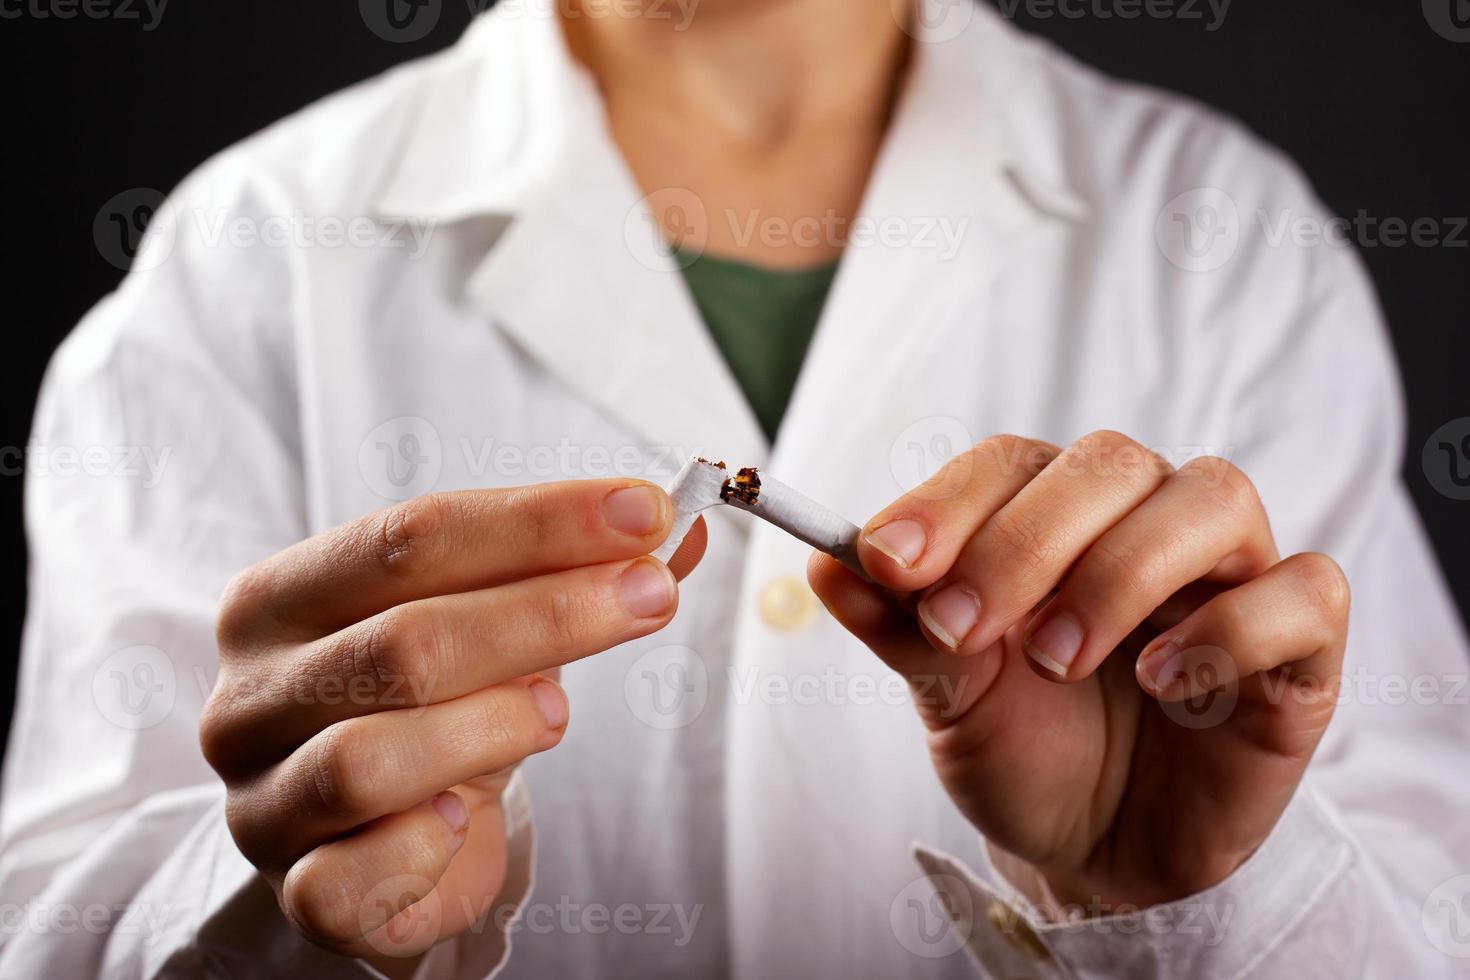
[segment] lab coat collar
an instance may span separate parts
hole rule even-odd
[[[463,85],[432,84],[400,164],[384,188],[379,212],[424,221],[485,220],[494,229],[486,256],[468,279],[467,297],[556,377],[668,459],[698,453],[766,463],[771,448],[730,370],[706,330],[673,260],[646,246],[652,219],[608,132],[596,83],[570,56],[555,18],[532,14],[527,6],[496,7],[473,24],[454,55],[466,75],[450,74]],[[978,235],[997,240],[1047,216],[1078,220],[1086,214],[1043,127],[1057,116],[1038,103],[1047,94],[1025,42],[979,3],[967,28],[952,38],[933,35],[928,7],[943,0],[925,0],[911,72],[862,209],[866,217],[978,214]],[[926,289],[934,272],[912,264],[909,256],[872,249],[846,260],[827,312],[847,323],[841,345],[819,334],[809,362],[828,349],[859,349],[881,341],[884,325],[841,303],[845,279],[878,276],[899,288]],[[787,422],[808,403],[834,403],[831,370],[801,380]],[[806,412],[812,425],[828,412]],[[1016,193],[1003,193],[1004,176]]]

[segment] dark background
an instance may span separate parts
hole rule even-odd
[[[72,0],[0,0],[0,63],[9,105],[0,154],[5,169],[4,304],[10,375],[0,406],[0,447],[24,447],[41,374],[53,348],[90,305],[116,284],[121,274],[94,241],[93,222],[112,196],[136,188],[169,189],[206,157],[321,95],[452,42],[468,22],[476,0],[442,0],[438,17],[422,39],[387,42],[366,26],[386,0],[173,2],[155,20],[139,0],[110,0],[110,16],[56,17]],[[1215,31],[1205,0],[1175,0],[1172,16],[1101,17],[1094,0],[1063,0],[1072,18],[1044,0],[994,0],[1018,21],[1111,73],[1182,91],[1237,117],[1300,162],[1329,206],[1343,216],[1441,220],[1470,216],[1465,99],[1470,92],[1470,5],[1461,0],[1406,0],[1348,5],[1332,0],[1235,0]],[[1404,473],[1463,609],[1470,609],[1470,504],[1437,492],[1420,460],[1420,449],[1440,425],[1469,415],[1470,247],[1406,245],[1363,249],[1394,332],[1411,411]],[[6,730],[25,597],[20,478],[8,464],[0,482],[0,731]],[[1455,3],[1468,27],[1457,40],[1449,15]]]

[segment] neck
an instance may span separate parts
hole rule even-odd
[[[613,113],[625,106],[643,115],[679,120],[696,117],[727,142],[753,150],[769,150],[786,144],[795,135],[840,128],[848,132],[880,132],[886,123],[910,42],[899,19],[907,14],[909,0],[687,0],[650,6],[643,17],[608,12],[626,9],[597,0],[564,0],[563,23],[572,55],[592,70]]]
[[[589,69],[600,86],[611,136],[669,241],[682,244],[694,239],[706,253],[794,269],[830,262],[842,253],[843,239],[830,234],[799,242],[780,231],[810,226],[812,220],[839,224],[856,212],[884,137],[909,51],[909,39],[892,10],[910,0],[701,0],[695,19],[636,17],[608,15],[608,0],[559,0],[570,52]],[[690,230],[684,208],[660,202],[657,191],[679,189],[679,201],[693,193],[703,217]],[[692,0],[647,0],[649,11]]]

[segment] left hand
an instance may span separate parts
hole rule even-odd
[[[1300,554],[1281,560],[1252,482],[1226,460],[1202,457],[1177,469],[1118,432],[1098,432],[1061,451],[1044,443],[1004,436],[982,442],[869,521],[859,548],[862,565],[883,589],[868,585],[825,555],[815,555],[808,571],[813,587],[839,621],[912,682],[938,775],[961,811],[988,839],[1003,870],[1035,870],[1062,903],[1087,907],[1150,906],[1192,895],[1221,881],[1258,848],[1289,802],[1335,706],[1346,634],[1348,587],[1339,566],[1320,554]],[[949,702],[936,701],[935,691],[955,691]]]

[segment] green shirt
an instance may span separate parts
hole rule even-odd
[[[838,266],[837,262],[809,269],[781,270],[703,255],[688,263],[683,274],[701,315],[768,438],[774,439],[791,396],[802,364]]]

